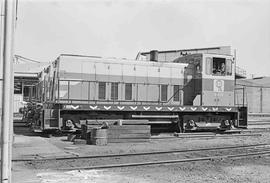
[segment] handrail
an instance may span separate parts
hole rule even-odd
[[[74,101],[79,101],[97,102],[102,102],[119,103],[121,102],[126,103],[147,103],[156,103],[165,104],[170,102],[177,93],[179,93],[179,91],[183,90],[184,86],[187,86],[185,85],[179,85],[180,88],[166,101],[161,101],[159,97],[159,100],[152,101],[146,100],[147,101],[139,100],[141,101],[135,100],[98,100],[80,99],[70,99],[69,90],[68,93],[68,99],[60,99],[58,94],[58,98],[55,100],[59,102],[62,101],[67,101],[71,103]],[[58,82],[58,89],[59,91],[60,83],[61,81],[65,81],[68,82],[68,91],[70,87],[70,82],[79,82],[84,83],[82,82],[91,83],[98,83],[98,81],[83,80],[69,79],[59,79]],[[139,85],[140,84],[147,85],[154,85],[159,86],[162,84],[150,83],[146,83],[139,82],[135,83],[130,83],[133,84]],[[116,83],[121,83],[123,84],[128,83],[126,82],[118,82]],[[51,101],[51,103],[54,103],[54,101]],[[114,83],[112,82],[106,82],[109,83]],[[180,100],[179,102],[181,102]],[[128,82],[129,83],[131,82]]]
[[[170,102],[173,97],[178,93],[179,93],[179,91],[183,90],[183,86],[182,88],[180,88],[166,101],[169,102]]]

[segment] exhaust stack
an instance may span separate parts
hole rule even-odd
[[[150,52],[150,61],[158,62],[158,50],[153,50],[151,51]]]

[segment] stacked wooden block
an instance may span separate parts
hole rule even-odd
[[[135,142],[148,142],[151,136],[150,131],[150,126],[148,125],[124,125],[120,126],[116,125],[112,125],[108,130],[108,135],[107,133],[108,139],[108,143],[116,143]]]
[[[117,120],[82,120],[80,121],[81,125],[82,132],[81,133],[83,139],[87,139],[89,135],[89,134],[91,131],[91,129],[101,127],[105,122],[109,124],[107,125],[111,125],[117,123],[117,121],[120,121],[116,119]]]
[[[83,139],[86,139],[87,143],[87,144],[106,145],[108,141],[108,143],[135,142],[148,142],[151,136],[150,129],[150,125],[148,125],[148,120],[119,120],[115,119],[117,120],[85,120],[82,124],[82,131],[81,135]],[[98,137],[94,137],[93,132],[93,130],[95,134],[96,132],[100,133],[96,129],[101,127],[104,123],[105,121],[108,125],[108,129],[106,131],[106,135],[107,139],[103,141],[103,139]]]
[[[150,125],[148,125],[149,121],[147,120],[124,120],[122,119],[117,121],[117,125],[110,126],[108,130],[108,143],[115,143],[134,142],[148,142],[151,136],[150,129]]]
[[[91,130],[90,143],[90,144],[102,146],[105,145],[107,145],[108,141],[107,133],[107,129],[94,128]]]

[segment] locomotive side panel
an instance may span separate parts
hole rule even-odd
[[[122,78],[124,82],[125,80],[125,83],[136,83],[136,66],[132,64],[123,64],[122,67]],[[116,72],[117,74],[117,71]]]
[[[137,63],[126,61],[127,62],[109,61],[98,59],[82,60],[77,58],[69,59],[64,58],[60,59],[59,70],[60,72],[59,77],[59,95],[60,99],[66,101],[71,100],[82,103],[86,101],[91,102],[97,101],[98,102],[106,101],[107,103],[122,102],[126,103],[126,104],[134,102],[149,103],[149,104],[162,102],[166,102],[175,94],[176,88],[180,88],[176,95],[182,95],[180,90],[183,84],[183,74],[184,66],[180,64],[175,64],[173,63],[164,65],[159,63],[146,62],[142,63],[138,62]],[[176,103],[180,105],[178,98],[183,98],[180,96],[175,100],[170,100],[168,104]]]
[[[214,79],[205,79],[201,82],[203,82],[203,97],[204,99],[202,104],[206,106],[208,105],[225,106],[233,106],[234,104],[234,82],[233,80],[223,79],[216,80]],[[220,84],[216,82],[218,82],[223,82]]]
[[[200,123],[207,124],[210,120],[203,121],[205,115],[210,114],[218,115],[219,112],[223,112],[225,117],[221,120],[234,120],[237,112],[238,112],[233,103],[225,103],[233,100],[233,93],[234,87],[233,82],[235,78],[231,75],[226,76],[208,74],[207,69],[212,73],[214,68],[207,68],[205,62],[202,58],[202,54],[187,55],[184,62],[176,63],[166,63],[134,61],[95,58],[72,56],[60,56],[58,62],[58,74],[51,70],[46,77],[46,91],[55,91],[50,88],[58,88],[57,84],[59,81],[59,95],[60,101],[54,100],[54,96],[53,92],[47,92],[53,97],[49,97],[59,108],[50,109],[53,116],[45,117],[44,118],[54,121],[58,114],[60,128],[61,117],[64,123],[69,120],[76,121],[80,119],[129,119],[133,114],[152,115],[179,115],[179,119],[183,118],[185,123],[191,119],[185,120],[185,116],[192,114],[191,116],[198,114],[196,118],[192,118],[193,121]],[[224,56],[207,54],[206,57],[222,57],[230,59],[230,56]],[[209,119],[214,119],[216,116],[210,116]],[[219,98],[219,103],[213,100]],[[173,120],[167,120],[166,122],[173,122]],[[48,105],[47,109],[51,108]]]

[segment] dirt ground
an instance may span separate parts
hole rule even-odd
[[[133,167],[96,170],[57,171],[52,168],[60,165],[56,164],[44,162],[41,166],[32,166],[28,163],[16,162],[13,163],[13,182],[24,183],[53,183],[94,182],[98,183],[117,182],[128,182],[133,183],[142,182],[153,183],[174,182],[247,182],[270,182],[270,155],[266,156],[242,158],[236,159],[227,159],[199,162],[180,163],[174,164]],[[90,155],[129,153],[169,150],[174,150],[215,147],[254,144],[259,143],[266,143],[270,144],[270,135],[269,131],[259,132],[251,132],[262,136],[255,136],[216,138],[206,138],[184,139],[177,138],[159,139],[154,139],[146,143],[113,143],[106,146],[82,145],[74,145],[70,142],[66,141],[67,136],[47,138],[34,135],[25,129],[21,128],[16,131],[13,155],[13,159],[30,158],[36,157],[37,158],[47,157],[47,158],[63,156],[67,157],[81,155],[79,156]],[[77,166],[76,162],[73,164],[62,162],[62,166]]]

